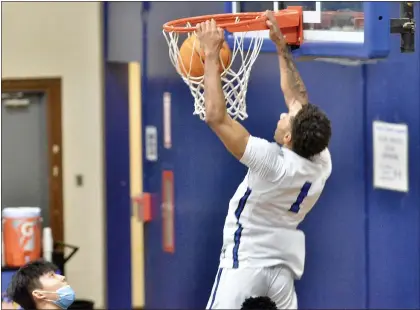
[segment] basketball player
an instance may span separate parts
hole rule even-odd
[[[272,12],[266,11],[267,25],[270,30],[270,37],[277,47],[281,80],[281,87],[289,113],[281,113],[274,135],[275,144],[253,136],[239,123],[232,119],[227,112],[219,70],[219,53],[224,40],[224,31],[218,28],[213,20],[197,25],[197,35],[205,56],[204,90],[206,114],[206,122],[220,139],[227,149],[242,163],[248,167],[248,172],[230,202],[223,232],[223,245],[219,268],[207,307],[211,309],[240,309],[243,301],[250,296],[268,296],[274,301],[279,309],[297,309],[297,300],[294,287],[294,279],[299,279],[303,275],[305,256],[305,235],[297,227],[319,198],[332,169],[330,154],[327,148],[331,134],[330,120],[318,107],[308,103],[308,94],[293,61],[292,56],[274,17]]]
[[[75,294],[72,288],[68,285],[64,276],[56,274],[57,267],[51,263],[41,260],[28,263],[20,268],[15,274],[7,290],[7,296],[26,310],[33,309],[66,309],[74,302]]]

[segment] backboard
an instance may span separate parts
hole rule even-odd
[[[378,59],[387,57],[390,49],[389,3],[385,2],[366,2],[332,1],[324,2],[316,1],[290,1],[284,2],[276,1],[272,2],[262,1],[236,1],[225,3],[225,13],[254,12],[259,12],[267,10],[278,10],[293,6],[303,6],[304,42],[300,47],[292,52],[298,57],[335,57],[357,59]],[[275,45],[269,40],[268,31],[262,31],[265,37],[261,52],[275,52]],[[232,46],[234,34],[228,34],[228,43]],[[245,35],[249,38],[255,35],[255,32],[250,32]]]

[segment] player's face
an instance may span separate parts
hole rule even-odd
[[[275,141],[280,144],[284,145],[288,145],[290,144],[291,136],[291,115],[288,113],[282,113],[278,122],[274,137]]]
[[[292,138],[291,133],[291,128],[292,118],[297,115],[297,114],[303,106],[300,103],[296,102],[291,106],[289,108],[289,112],[287,113],[282,113],[280,116],[275,133],[274,138],[276,142],[282,145],[289,146],[291,147],[291,142]]]

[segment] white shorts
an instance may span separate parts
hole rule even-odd
[[[236,269],[226,268],[219,268],[206,309],[240,309],[246,298],[262,296],[268,296],[275,302],[278,309],[297,309],[297,299],[294,286],[294,281],[292,273],[288,268],[281,266],[273,266],[275,267],[255,268],[240,268]]]

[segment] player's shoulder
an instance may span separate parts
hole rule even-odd
[[[332,161],[330,152],[328,148],[325,148],[322,152],[316,155],[312,158],[312,162],[313,162],[318,165],[320,165],[325,172],[328,176],[331,174],[332,168]]]
[[[256,137],[251,135],[249,138],[248,143],[261,148],[262,149],[264,149],[272,151],[278,153],[279,155],[283,155],[282,147],[278,144],[275,142],[271,142],[263,138]]]
[[[286,149],[284,151],[285,165],[287,170],[290,170],[292,175],[298,172],[305,174],[314,174],[319,175],[320,173],[325,176],[329,176],[332,170],[331,157],[329,150],[327,149],[316,155],[309,160],[302,157],[290,150]]]
[[[326,166],[331,165],[331,156],[330,152],[328,148],[325,148],[322,152],[316,155],[312,158],[312,162]]]

